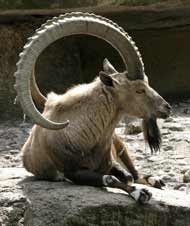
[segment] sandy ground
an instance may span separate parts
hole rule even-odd
[[[140,129],[140,122],[136,120],[125,120],[130,122],[128,127],[126,123],[122,122],[118,125],[117,131],[127,144],[130,153],[138,170],[144,173],[159,176],[165,181],[167,187],[182,190],[187,193],[190,192],[190,179],[184,183],[184,175],[190,168],[190,99],[181,103],[173,104],[173,112],[170,118],[163,120],[159,120],[159,126],[161,130],[163,140],[162,147],[159,153],[151,155],[148,147],[144,142],[142,132],[134,133]],[[0,123],[0,167],[22,167],[20,150],[30,131],[32,124],[19,121],[7,121]]]

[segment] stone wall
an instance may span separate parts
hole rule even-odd
[[[111,5],[98,7],[72,9],[73,11],[77,10],[94,12],[112,19],[127,30],[136,42],[142,54],[145,64],[145,68],[150,81],[151,85],[163,95],[173,99],[190,97],[189,55],[190,51],[190,4],[182,2],[176,5],[175,1],[168,1],[174,3],[163,5],[164,4],[135,7],[131,7],[121,6],[115,7]],[[65,91],[71,85],[81,82],[90,82],[98,73],[102,67],[102,62],[105,57],[109,58],[118,70],[122,70],[122,63],[120,58],[113,48],[103,41],[86,36],[80,37],[72,37],[59,40],[44,51],[38,60],[36,68],[37,80],[42,91],[46,93],[52,90],[61,93]],[[16,95],[13,87],[14,83],[14,79],[13,75],[16,69],[16,63],[19,59],[18,55],[27,39],[39,26],[52,16],[70,11],[66,9],[61,9],[57,10],[18,10],[0,11],[0,112],[0,118],[22,118],[22,112],[19,105],[13,105],[14,99]]]
[[[39,24],[38,22],[32,23],[24,23],[0,24],[0,107],[0,117],[17,117],[21,109],[17,106],[13,105],[14,100],[16,96],[16,94],[13,87],[14,83],[14,73],[16,70],[16,63],[19,58],[19,54],[22,50],[24,44],[25,44],[26,40],[41,23],[41,20]]]
[[[9,0],[3,1],[5,0],[0,0],[0,8],[3,9],[32,9],[30,8],[37,9],[42,9],[47,8],[45,9],[65,8],[72,8],[81,7],[92,6],[111,5],[117,5],[115,6],[122,5],[147,5],[153,3],[163,2],[165,0],[45,0],[41,1],[37,0]]]

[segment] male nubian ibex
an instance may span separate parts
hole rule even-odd
[[[109,20],[92,14],[84,13],[70,13],[51,20],[38,29],[25,46],[24,50],[20,57],[16,74],[16,88],[20,102],[25,112],[33,119],[36,124],[32,129],[31,134],[22,148],[23,154],[23,162],[26,169],[34,174],[37,178],[51,180],[58,180],[62,174],[76,184],[96,186],[105,186],[122,189],[130,194],[130,196],[142,203],[148,202],[152,194],[146,189],[136,187],[132,182],[141,183],[160,188],[163,186],[163,181],[156,177],[139,175],[135,168],[127,152],[127,148],[114,131],[117,124],[121,118],[125,115],[135,116],[143,119],[143,126],[144,136],[152,151],[156,151],[160,148],[161,139],[156,120],[158,118],[166,118],[170,112],[170,105],[154,90],[149,86],[140,54],[134,43],[125,31],[116,24]],[[47,99],[41,94],[35,82],[35,78],[31,76],[35,62],[41,51],[54,41],[62,37],[76,34],[84,34],[93,35],[108,41],[112,46],[118,50],[126,66],[126,70],[120,74],[106,58],[103,63],[103,69],[95,80],[88,84],[79,85],[72,88],[62,95],[58,95],[53,92],[47,95]],[[31,97],[31,92],[34,101],[45,105],[42,115],[35,107]]]

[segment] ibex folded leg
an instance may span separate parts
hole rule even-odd
[[[118,156],[125,166],[129,171],[133,177],[135,182],[135,183],[148,185],[154,187],[159,188],[161,188],[166,185],[164,183],[159,177],[148,175],[143,175],[139,173],[138,172],[135,168],[134,164],[133,164],[127,151],[127,148],[123,141],[120,139],[118,135],[114,134],[113,139],[114,148],[117,155],[120,153],[121,153],[119,156]],[[121,151],[122,149],[122,152]]]
[[[118,163],[115,163],[112,168],[110,172],[111,175],[113,175],[121,181],[126,184],[130,184],[134,181],[133,176]]]
[[[116,178],[115,176],[111,175],[102,175],[98,173],[85,169],[83,170],[79,170],[75,172],[65,172],[65,176],[69,179],[73,181],[75,183],[80,185],[84,185],[100,187],[108,187],[121,189],[126,192],[134,199],[142,204],[148,202],[151,197],[152,196],[150,192],[145,189],[139,188],[141,189],[134,187],[136,186],[127,185]]]
[[[137,178],[138,180],[138,173],[128,153],[126,145],[124,143],[119,136],[115,133],[114,132],[113,139],[113,145],[117,156],[122,162],[133,177],[135,181]]]

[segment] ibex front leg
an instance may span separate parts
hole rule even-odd
[[[126,145],[125,145],[119,137],[118,135],[114,134],[113,139],[113,145],[112,150],[113,156],[115,153],[115,157],[116,159],[118,158],[125,166],[131,174],[133,176],[135,183],[143,184],[158,188],[161,188],[166,185],[164,183],[159,177],[150,175],[145,175],[139,174],[134,165],[128,153]]]
[[[65,172],[65,176],[69,179],[73,181],[75,183],[80,185],[84,185],[100,187],[106,187],[117,188],[121,189],[125,191],[133,198],[137,201],[143,204],[147,202],[151,197],[151,193],[150,193],[145,189],[138,189],[134,186],[129,185],[123,182],[122,182],[113,175],[102,175],[98,173],[86,169],[82,169],[75,172]]]

